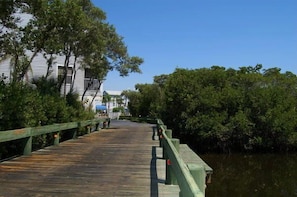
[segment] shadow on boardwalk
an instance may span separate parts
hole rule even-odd
[[[163,184],[165,184],[165,180],[163,179],[159,179],[158,177],[157,170],[158,172],[157,165],[157,160],[161,160],[163,158],[157,157],[156,146],[153,146],[152,149],[152,156],[150,169],[151,175],[151,197],[158,197],[159,195],[159,189],[158,187],[160,183]]]

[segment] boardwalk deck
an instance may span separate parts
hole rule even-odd
[[[164,184],[165,174],[165,162],[161,158],[161,150],[158,146],[160,142],[152,140],[153,125],[132,123],[125,121],[119,121],[117,122],[112,122],[111,129],[101,130],[75,140],[66,141],[57,146],[50,147],[34,152],[29,156],[24,156],[0,163],[0,197],[23,196],[81,196],[105,196],[103,197],[116,196],[139,197],[178,196],[179,186],[168,186]]]

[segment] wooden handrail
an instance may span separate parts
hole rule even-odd
[[[173,173],[173,175],[166,175],[166,179],[171,179],[164,182],[175,184],[173,179],[177,179],[176,180],[180,188],[180,196],[203,197],[205,196],[206,179],[206,172],[205,167],[208,171],[207,173],[212,173],[212,170],[206,163],[202,164],[185,163],[185,162],[179,154],[178,150],[179,144],[179,139],[172,139],[172,133],[167,128],[161,120],[157,118],[157,126],[159,134],[159,139],[161,140],[160,144],[163,148],[163,154],[166,160],[166,169],[167,167],[166,173]]]
[[[101,121],[102,122],[106,120],[102,118],[98,118],[100,119],[86,120],[87,121],[73,122],[56,124],[37,127],[24,128],[20,129],[10,130],[4,131],[0,131],[0,143],[5,142],[22,139],[24,143],[23,151],[23,155],[27,155],[31,154],[32,150],[32,137],[50,133],[54,133],[54,145],[60,144],[59,143],[59,132],[67,130],[74,129],[72,136],[72,138],[76,138],[76,130],[79,128],[88,127],[88,134],[90,131],[90,126],[96,126],[95,130],[99,128],[98,127]]]

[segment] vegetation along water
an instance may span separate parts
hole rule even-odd
[[[208,197],[224,196],[237,197],[250,196],[254,197],[261,196],[277,197],[286,196],[297,196],[297,172],[295,168],[297,161],[296,151],[297,147],[297,78],[295,74],[290,72],[282,73],[280,68],[273,68],[263,69],[261,64],[255,66],[239,67],[239,70],[217,66],[209,68],[191,69],[176,69],[172,74],[156,76],[153,84],[140,84],[136,85],[137,92],[130,91],[126,92],[130,100],[130,110],[133,115],[152,116],[160,117],[168,127],[173,130],[173,135],[191,146],[213,168],[214,172],[211,183],[206,190]]]

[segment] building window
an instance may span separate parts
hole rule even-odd
[[[99,85],[99,81],[98,79],[94,79],[94,77],[92,77],[92,72],[91,74],[90,69],[85,69],[84,87],[86,89],[89,85],[89,88],[87,89],[92,90],[96,90],[98,89],[100,84]]]
[[[66,84],[72,84],[72,81],[73,71],[72,67],[68,67],[66,77]],[[64,66],[58,66],[58,80],[61,80],[62,76],[63,78],[64,70]]]

